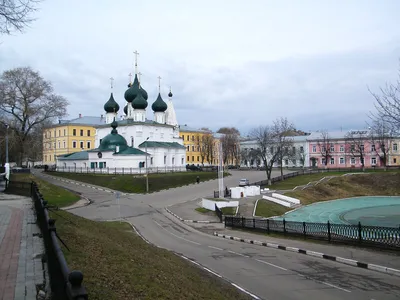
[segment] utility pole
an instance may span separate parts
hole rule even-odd
[[[9,125],[7,124],[5,124],[6,128],[6,156],[5,160],[6,158],[5,163],[7,164],[9,163],[9,159],[8,146],[8,131]]]
[[[149,138],[148,136],[145,142],[145,150],[146,154],[145,161],[145,169],[146,167],[145,171],[146,175],[145,174],[146,178],[146,192],[149,192],[149,188],[148,175],[147,157],[147,143],[149,139]]]

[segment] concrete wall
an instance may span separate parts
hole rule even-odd
[[[281,205],[287,207],[291,207],[291,203],[288,202],[283,200],[278,199],[263,195],[262,198],[268,201],[270,201]]]
[[[272,197],[282,200],[295,204],[300,204],[300,200],[295,198],[290,197],[280,194],[276,193],[272,193]]]
[[[207,209],[210,210],[215,211],[215,206],[216,204],[219,208],[228,207],[236,207],[239,205],[239,201],[215,201],[202,198],[202,207]]]

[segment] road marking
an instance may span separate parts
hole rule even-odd
[[[158,226],[167,232],[174,236],[178,238],[186,241],[197,245],[201,245],[202,244],[189,240],[184,238],[180,236],[176,235],[173,233],[164,228],[162,225],[157,222],[158,221],[153,220]]]
[[[333,288],[341,290],[346,292],[351,293],[351,291],[345,289],[329,283],[325,282],[323,282],[321,281],[322,284],[329,286]]]
[[[251,257],[240,253],[239,253],[229,250],[228,252],[238,255],[244,257],[249,258]]]
[[[212,246],[207,246],[210,248],[223,251],[223,249],[221,248],[216,247]]]
[[[273,267],[286,271],[288,271],[288,269],[284,268],[268,262],[262,260],[256,259],[256,261],[260,262]]]
[[[234,283],[231,283],[233,286],[245,293],[249,295],[254,299],[260,300],[261,299],[257,296],[249,292],[243,288]]]

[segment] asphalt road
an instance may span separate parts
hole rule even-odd
[[[92,201],[91,205],[70,211],[76,214],[94,220],[112,220],[121,217],[133,224],[141,235],[151,243],[175,252],[205,267],[210,271],[234,283],[260,299],[370,299],[400,299],[400,282],[397,277],[379,273],[369,270],[352,267],[321,259],[300,254],[231,241],[208,235],[198,231],[187,225],[178,221],[164,210],[165,206],[178,203],[208,195],[217,188],[217,180],[147,195],[135,195],[121,196],[118,203],[115,194],[63,182],[47,177],[45,179],[57,185],[61,185],[81,193]],[[265,173],[254,171],[233,172],[233,176],[226,179],[227,186],[235,185],[240,178],[247,178],[251,181],[263,179]]]

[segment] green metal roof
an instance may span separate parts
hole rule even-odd
[[[86,151],[82,151],[80,152],[76,152],[63,155],[61,155],[57,156],[57,159],[60,160],[88,160],[88,152]]]
[[[146,147],[146,143],[148,148],[182,148],[182,149],[186,148],[186,147],[176,142],[165,142],[149,141],[145,141],[138,146],[141,148],[142,148]]]
[[[124,150],[114,154],[115,155],[149,155],[149,154],[141,150],[136,148],[129,147],[125,149]]]

